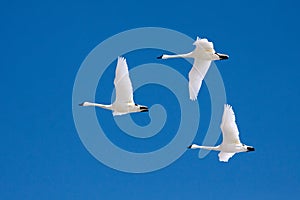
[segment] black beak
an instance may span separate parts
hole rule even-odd
[[[192,145],[191,145],[186,148],[191,149]]]
[[[84,103],[80,103],[79,106],[83,106]]]
[[[141,106],[140,109],[141,111],[139,112],[148,112],[148,107],[144,106]]]
[[[163,55],[162,55],[158,57],[156,58],[158,59],[162,59]]]
[[[215,53],[215,54],[219,56],[220,60],[224,60],[229,58],[229,56],[227,55]]]
[[[255,151],[255,148],[251,147],[247,147],[247,150],[250,151]]]

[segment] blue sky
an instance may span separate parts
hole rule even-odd
[[[225,197],[236,199],[280,199],[285,198],[298,199],[300,195],[299,128],[299,102],[300,98],[298,57],[300,53],[299,46],[299,2],[290,0],[286,1],[194,1],[176,2],[167,0],[163,1],[132,2],[64,1],[55,2],[51,1],[16,1],[2,2],[0,7],[1,37],[1,111],[0,180],[0,199],[162,199],[179,199],[200,198],[213,199]],[[74,81],[81,64],[90,51],[107,38],[120,32],[134,28],[147,26],[164,27],[181,32],[193,38],[197,36],[206,37],[215,43],[215,50],[230,54],[230,59],[217,64],[225,85],[228,103],[232,104],[236,114],[242,141],[255,147],[255,152],[235,155],[228,163],[219,163],[216,151],[212,152],[203,159],[198,159],[198,151],[186,151],[182,157],[166,168],[151,173],[141,174],[124,173],[107,167],[97,160],[86,150],[77,133],[72,116],[72,93]],[[204,85],[199,95],[199,103],[202,110],[200,126],[194,141],[201,144],[208,125],[210,110],[205,109],[209,102],[207,89]],[[110,135],[111,139],[128,150],[145,151],[144,146],[123,136]],[[158,135],[159,140],[140,143],[146,145],[146,150],[152,150],[170,140],[172,135]],[[157,55],[158,51],[153,51],[145,58],[135,55],[131,52],[129,63],[134,66],[150,61],[149,55]],[[155,99],[144,98],[145,91],[141,90],[136,97],[140,102],[147,101],[152,104]],[[114,64],[106,72],[106,83],[113,80]],[[110,98],[97,92],[96,101],[106,101]],[[97,115],[109,116],[110,112],[97,110]],[[167,129],[177,128],[176,115],[173,124],[169,124]],[[179,71],[187,77],[189,66],[185,62],[187,68]],[[114,85],[106,85],[110,91]],[[136,115],[132,118],[141,123]],[[143,113],[143,117],[147,122],[147,115]],[[183,62],[174,60],[173,64]],[[149,86],[148,90],[155,90]],[[143,55],[142,51],[136,54]]]

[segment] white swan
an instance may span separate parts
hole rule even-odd
[[[224,54],[216,53],[213,46],[213,43],[204,38],[202,39],[201,40],[198,36],[196,40],[196,41],[192,44],[196,46],[194,50],[195,51],[190,52],[190,53],[174,55],[166,55],[164,54],[156,58],[160,59],[179,58],[194,58],[194,63],[192,68],[189,73],[189,91],[190,99],[192,100],[196,100],[203,80],[210,66],[212,60],[219,60],[228,59],[229,57],[228,55]]]
[[[203,149],[219,151],[221,152],[218,155],[220,161],[227,162],[235,153],[244,152],[254,151],[255,150],[252,146],[248,146],[241,143],[239,137],[239,133],[236,122],[235,121],[235,116],[233,110],[231,106],[225,104],[224,107],[224,111],[222,119],[221,128],[223,135],[223,142],[219,145],[214,147],[202,146],[195,144],[190,145],[188,148],[193,149]]]
[[[115,75],[114,83],[116,91],[116,99],[113,104],[109,105],[99,104],[98,103],[84,102],[78,105],[83,106],[93,106],[100,107],[106,109],[112,110],[114,116],[116,115],[120,115],[137,112],[146,112],[148,111],[148,107],[141,105],[135,104],[133,98],[133,91],[131,82],[129,76],[128,67],[126,61],[126,59],[122,57],[118,57],[117,65]]]

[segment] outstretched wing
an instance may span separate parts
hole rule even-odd
[[[127,67],[126,59],[122,57],[118,57],[117,65],[116,69],[114,82],[116,93],[116,99],[115,101],[119,103],[133,103],[133,92],[132,85],[131,81],[129,77],[128,66]]]
[[[227,104],[225,104],[224,107],[224,112],[223,114],[221,126],[220,125],[223,135],[223,144],[240,144],[239,133],[237,125],[235,121],[235,115],[231,106]]]
[[[196,100],[203,80],[210,66],[211,62],[212,61],[208,60],[195,59],[194,62],[193,66],[189,73],[189,91],[190,99],[192,100]]]
[[[219,161],[225,162],[229,162],[227,161],[236,153],[232,153],[222,152],[222,151],[218,154],[219,158]]]
[[[198,36],[196,40],[196,41],[192,44],[196,46],[196,49],[194,50],[199,51],[203,51],[215,53],[214,47],[212,42],[209,42],[206,38],[200,39]]]

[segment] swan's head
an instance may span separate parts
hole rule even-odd
[[[214,52],[214,56],[215,60],[224,60],[229,58],[229,56],[225,54],[215,53]]]
[[[79,106],[91,106],[91,103],[89,102],[82,102],[84,103],[80,103]]]
[[[157,59],[167,59],[168,57],[168,55],[163,55],[165,54],[162,55],[157,57]]]
[[[195,149],[199,148],[199,146],[195,144],[193,144],[187,147],[189,149]]]

